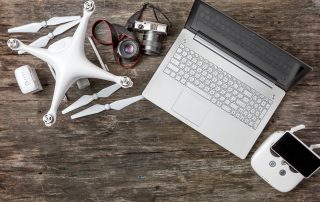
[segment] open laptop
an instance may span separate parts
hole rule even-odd
[[[256,140],[279,105],[287,90],[305,75],[312,68],[273,44],[202,1],[196,0],[184,28],[179,35],[144,91],[143,96],[155,104],[194,129],[220,145],[242,159],[246,157]]]

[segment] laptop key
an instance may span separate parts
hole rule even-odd
[[[243,100],[245,102],[249,102],[249,98],[248,97],[244,97]]]
[[[225,105],[221,105],[223,106],[221,108],[227,112],[230,113],[231,112],[231,108]]]
[[[182,56],[178,54],[174,54],[174,58],[178,59],[176,60],[181,60]]]
[[[239,106],[233,103],[230,104],[230,105],[234,110],[238,110]]]
[[[222,103],[219,101],[217,101],[216,105],[219,107],[221,107]]]
[[[260,115],[259,118],[262,119],[265,115],[267,111],[265,108]]]
[[[238,100],[235,102],[243,108],[247,105],[246,104],[240,100]]]
[[[217,100],[216,98],[212,98],[211,102],[214,104],[218,101]]]
[[[249,99],[252,95],[252,93],[246,90],[243,92],[248,98],[249,96]]]
[[[173,58],[172,57],[171,62],[176,66],[180,65],[179,64],[179,61]]]
[[[225,97],[221,96],[220,99],[220,101],[224,102],[225,101]]]
[[[163,71],[167,74],[170,74],[171,73],[170,69],[167,68]]]
[[[170,62],[167,66],[167,67],[176,72],[180,71],[179,70],[179,68],[175,66],[171,63]]]
[[[182,52],[182,56],[184,57],[187,56],[187,52],[183,51],[185,52]]]
[[[186,63],[187,61],[186,57],[185,59],[184,57],[181,61],[182,63]]]
[[[197,63],[198,60],[196,58],[192,58],[192,62]]]

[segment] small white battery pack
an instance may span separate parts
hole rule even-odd
[[[36,73],[35,69],[29,66],[30,65],[25,65],[20,67],[15,70],[15,76],[21,91],[22,91],[23,94],[34,93],[43,90],[42,86]]]

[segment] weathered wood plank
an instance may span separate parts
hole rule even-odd
[[[57,123],[51,128],[44,127],[41,118],[50,105],[54,82],[46,65],[41,61],[29,55],[17,56],[6,47],[6,42],[9,37],[6,30],[10,27],[63,15],[81,15],[83,1],[70,1],[62,0],[42,1],[0,0],[0,123],[0,200],[41,201],[225,201],[318,201],[320,196],[319,172],[301,184],[293,192],[282,194],[274,190],[255,174],[250,165],[250,158],[255,150],[272,131],[283,130],[300,123],[305,123],[307,128],[301,138],[308,143],[320,142],[320,72],[318,66],[320,62],[320,0],[299,0],[269,1],[257,0],[223,1],[207,0],[209,4],[213,5],[281,47],[314,67],[313,71],[288,93],[246,160],[241,160],[236,157],[147,101],[142,101],[121,111],[110,111],[73,121],[67,116],[59,115]],[[109,98],[97,101],[96,103],[108,103],[122,98],[140,94],[183,27],[193,2],[192,0],[163,1],[152,0],[151,2],[161,7],[173,22],[174,26],[170,35],[166,38],[161,56],[155,57],[144,57],[139,65],[133,70],[125,70],[118,67],[113,60],[110,47],[99,46],[99,51],[113,73],[128,75],[133,78],[135,85],[133,89],[119,91]],[[115,23],[124,23],[131,13],[139,8],[143,1],[129,1],[95,0],[97,8],[93,18],[105,18]],[[45,90],[34,95],[21,95],[14,77],[14,69],[26,63],[35,67]],[[111,83],[94,80],[90,89],[80,90],[73,86],[68,93],[70,100],[74,101],[83,94],[93,93]],[[40,34],[16,34],[12,35],[28,43],[55,28],[42,29]],[[88,58],[99,64],[90,46],[86,44]],[[74,29],[56,39],[71,35]],[[60,109],[65,107],[70,103],[63,103]]]

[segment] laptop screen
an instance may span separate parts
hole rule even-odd
[[[277,83],[281,87],[286,90],[290,87],[301,67],[301,66],[306,65],[286,52],[260,36],[219,11],[202,2],[203,1],[196,0],[186,24],[186,28],[196,33],[201,33],[218,45],[232,53],[237,59],[244,60],[254,70]]]

